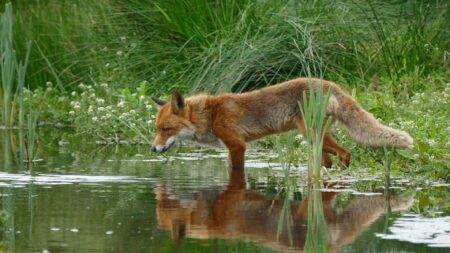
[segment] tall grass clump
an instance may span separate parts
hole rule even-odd
[[[18,55],[23,58],[26,54],[27,43],[31,40],[35,49],[30,56],[31,60],[28,70],[27,82],[34,88],[45,86],[47,81],[51,81],[56,84],[61,91],[69,90],[80,82],[87,82],[91,77],[109,76],[117,66],[118,59],[116,49],[121,42],[120,37],[125,35],[121,31],[123,23],[114,16],[117,12],[111,0],[88,1],[80,0],[68,1],[48,0],[40,1],[14,1],[14,8],[19,15],[14,15],[14,39]],[[104,66],[109,63],[108,67]]]
[[[149,92],[164,94],[175,88],[187,91],[242,91],[308,74],[303,62],[314,60],[301,57],[312,48],[324,63],[323,73],[310,73],[331,80],[367,85],[372,75],[400,79],[406,75],[418,76],[446,69],[448,54],[448,3],[441,1],[428,2],[416,0],[389,2],[378,0],[339,1],[335,0],[295,1],[220,0],[216,1],[198,0],[165,1],[161,0],[102,0],[90,2],[81,0],[67,1],[43,0],[39,1],[16,1],[15,7],[22,14],[14,19],[19,56],[25,56],[26,41],[32,40],[36,49],[32,53],[27,79],[33,87],[44,86],[47,80],[57,84],[61,90],[72,90],[80,82],[96,81],[109,83],[119,86],[133,86],[146,79],[150,84]],[[403,89],[421,90],[424,85],[415,79]],[[312,44],[305,40],[304,34],[310,34],[316,39]]]
[[[11,115],[13,107],[13,99],[15,92],[15,87],[16,59],[16,55],[13,49],[12,40],[12,8],[10,4],[6,5],[4,14],[1,17],[1,23],[0,48],[1,56],[0,60],[0,64],[2,79],[2,121],[3,125],[5,128],[9,127],[13,124],[11,119],[12,117]]]
[[[175,87],[192,91],[207,90],[215,92],[220,91],[242,91],[288,79],[294,76],[306,75],[303,62],[313,60],[301,57],[307,51],[313,49],[318,46],[310,43],[304,36],[310,32],[302,23],[298,23],[299,18],[288,15],[291,3],[244,1],[216,1],[196,0],[195,4],[190,1],[155,1],[153,7],[149,6],[137,8],[142,1],[136,0],[126,8],[136,8],[128,11],[135,13],[141,10],[138,20],[147,25],[143,27],[136,27],[140,34],[148,34],[144,39],[147,43],[141,43],[136,52],[142,52],[151,55],[153,62],[141,62],[136,58],[136,64],[151,66],[145,70],[150,75],[159,83],[169,83],[169,87]]]
[[[24,115],[23,94],[25,82],[25,79],[31,47],[31,43],[28,43],[27,52],[24,63],[18,62],[16,51],[14,50],[13,43],[13,12],[11,4],[6,4],[5,11],[1,16],[0,31],[0,51],[1,55],[0,62],[0,66],[2,86],[1,92],[2,102],[2,123],[5,128],[12,128],[16,122],[16,115],[14,109],[18,107],[19,112],[18,115],[18,122],[19,128],[24,128]]]
[[[364,3],[355,2],[355,4],[367,21],[368,27],[368,31],[375,37],[371,39],[376,42],[375,47],[368,52],[375,56],[379,62],[377,71],[386,74],[391,80],[399,80],[405,76],[409,76],[413,77],[412,82],[406,87],[393,87],[395,92],[402,92],[409,94],[419,91],[424,88],[418,77],[430,74],[432,71],[443,70],[448,66],[448,36],[450,35],[448,25],[450,21],[448,13],[448,4],[443,1],[435,1],[431,2],[416,0],[406,1],[399,3],[395,11],[389,10],[392,6],[388,3],[380,1],[368,0]]]
[[[328,104],[332,93],[332,87],[329,87],[326,94],[324,94],[324,87],[322,83],[315,87],[314,88],[310,82],[309,87],[309,95],[305,91],[299,105],[300,106],[306,132],[308,149],[308,173],[309,177],[318,180],[320,179],[320,174],[322,159],[323,140],[326,132],[330,128],[331,119],[326,116]]]

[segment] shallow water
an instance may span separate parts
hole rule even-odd
[[[58,146],[58,137],[50,136],[41,139],[37,156],[38,160],[32,168],[26,170],[26,165],[18,161],[16,141],[2,137],[0,171],[0,252],[273,252],[296,251],[303,249],[307,230],[307,196],[306,170],[304,166],[294,167],[290,173],[296,184],[288,190],[282,179],[283,173],[273,152],[252,150],[248,151],[246,169],[247,182],[246,189],[230,190],[225,162],[227,153],[195,149],[183,149],[163,157],[151,154],[147,147],[123,146],[117,147],[70,145]],[[390,195],[385,195],[383,175],[368,175],[350,176],[345,172],[326,181],[321,190],[326,222],[330,237],[327,245],[332,252],[450,252],[449,185],[430,182],[419,182],[403,177],[392,178]],[[291,228],[282,227],[277,239],[278,222],[286,204],[291,212]]]

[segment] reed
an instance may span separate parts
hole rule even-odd
[[[12,128],[17,124],[20,129],[24,129],[25,120],[24,103],[23,94],[27,69],[31,50],[31,41],[28,44],[24,63],[18,61],[16,52],[14,48],[13,39],[13,12],[12,5],[9,3],[5,5],[5,12],[1,15],[0,34],[0,51],[1,55],[0,62],[0,67],[2,86],[1,92],[2,102],[2,122],[4,128]],[[18,115],[16,115],[15,110],[18,106]]]
[[[326,116],[328,104],[332,93],[332,88],[330,87],[324,96],[324,89],[323,84],[319,84],[315,89],[310,82],[309,87],[309,95],[304,91],[302,99],[299,103],[306,131],[308,159],[308,175],[310,179],[320,180],[321,167],[322,161],[322,155],[323,141],[326,131],[330,128],[331,119]]]
[[[2,123],[5,128],[12,127],[13,123],[12,111],[13,107],[13,100],[15,92],[15,84],[14,86],[16,71],[16,54],[13,48],[12,39],[12,7],[10,3],[5,6],[5,12],[1,15],[0,46],[0,50],[1,56],[0,61],[0,65],[2,81]]]

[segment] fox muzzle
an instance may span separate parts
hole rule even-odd
[[[168,150],[170,148],[165,148],[167,147],[160,145],[156,145],[158,146],[152,146],[151,150],[154,152],[158,153],[162,153]]]
[[[171,137],[172,138],[169,138],[165,144],[166,145],[157,145],[153,144],[151,150],[154,152],[159,153],[163,153],[171,148],[175,142],[175,138]]]

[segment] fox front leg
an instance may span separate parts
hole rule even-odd
[[[244,163],[245,155],[245,146],[237,146],[229,149],[228,160],[228,168],[229,182],[228,189],[232,189],[236,190],[241,189],[245,189],[246,183],[244,167],[245,161]]]
[[[229,154],[228,155],[228,172],[230,176],[232,171],[244,171],[244,163],[246,146],[245,139],[238,134],[232,131],[228,128],[224,127],[223,128],[221,124],[215,127],[214,131],[216,136],[223,142],[228,149]]]

